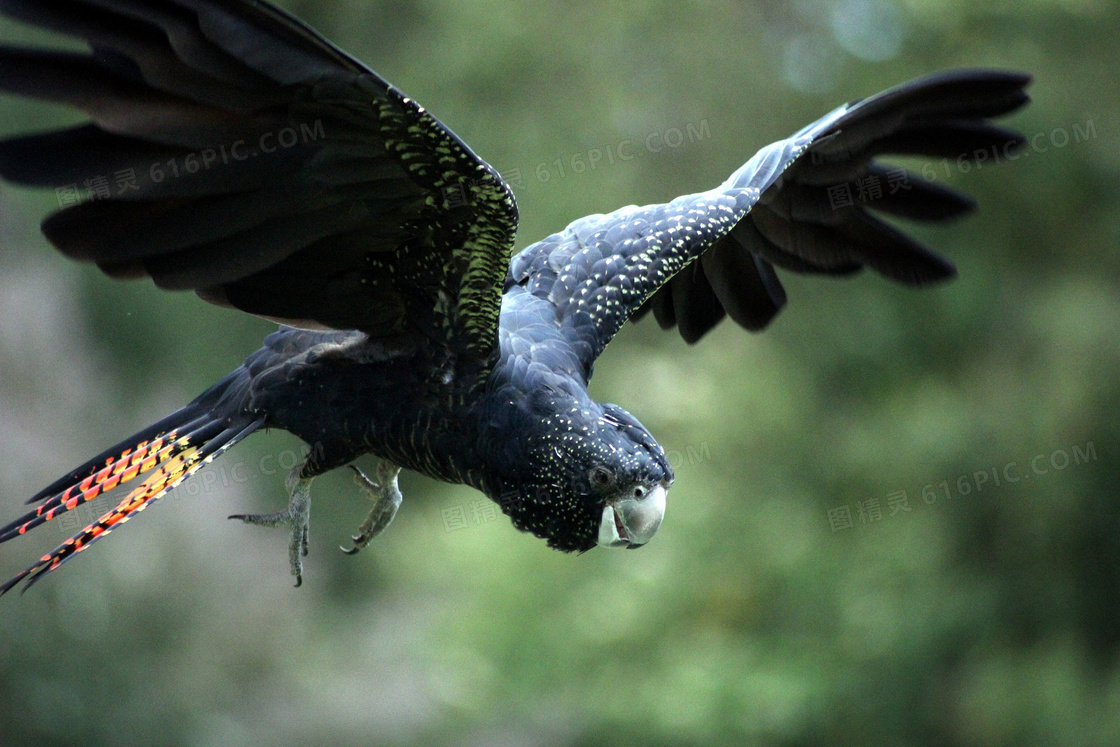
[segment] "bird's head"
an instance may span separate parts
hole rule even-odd
[[[583,552],[595,546],[637,548],[647,543],[658,530],[664,515],[667,492],[675,478],[663,449],[634,417],[615,404],[575,403],[544,418],[543,428],[527,440],[528,453],[522,479],[506,484],[498,500],[504,512],[508,514],[516,527],[547,540],[550,547],[567,552]]]

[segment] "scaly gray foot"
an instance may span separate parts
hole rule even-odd
[[[365,547],[388,526],[397,513],[403,498],[398,486],[397,477],[401,468],[381,459],[377,467],[377,483],[371,480],[355,466],[351,466],[355,473],[354,480],[374,504],[365,520],[359,528],[358,534],[351,538],[353,544],[351,548],[340,547],[346,554],[355,554]]]
[[[300,478],[301,466],[293,470],[286,482],[290,497],[288,508],[279,512],[267,514],[230,515],[228,519],[239,519],[247,523],[263,526],[273,527],[289,525],[293,528],[289,548],[289,556],[292,575],[296,577],[295,586],[299,587],[302,583],[302,557],[308,555],[310,510],[310,486],[313,478]]]

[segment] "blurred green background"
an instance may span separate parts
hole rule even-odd
[[[664,526],[648,549],[565,556],[516,531],[475,492],[409,475],[401,479],[406,501],[390,532],[354,559],[336,549],[365,516],[365,504],[343,470],[319,479],[304,587],[291,588],[284,533],[225,521],[226,514],[280,508],[300,443],[284,434],[255,435],[120,532],[29,592],[0,599],[0,742],[6,744],[767,745],[1120,745],[1120,331],[1120,83],[1117,79],[1120,7],[1104,0],[800,0],[796,2],[454,2],[282,2],[425,105],[515,183],[522,216],[521,247],[584,215],[713,187],[757,149],[846,101],[943,67],[984,65],[1031,71],[1033,104],[1009,122],[1032,139],[1018,162],[969,170],[915,162],[980,198],[981,212],[963,223],[918,233],[960,267],[956,283],[915,293],[868,274],[842,281],[784,276],[791,303],[763,336],[724,324],[694,348],[648,321],[625,329],[599,362],[592,394],[633,411],[665,446],[678,472]],[[117,283],[59,257],[36,229],[56,195],[0,188],[0,440],[3,523],[19,513],[23,499],[71,467],[190,399],[251,352],[274,326],[138,283]],[[4,97],[0,125],[6,135],[79,119],[72,112]],[[10,576],[70,533],[57,522],[0,548],[0,575]],[[43,38],[4,23],[4,40]]]

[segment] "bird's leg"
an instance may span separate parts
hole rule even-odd
[[[377,483],[371,480],[355,466],[351,466],[355,473],[354,480],[374,504],[364,522],[360,526],[357,534],[351,538],[353,544],[351,548],[340,547],[346,554],[355,554],[368,545],[370,541],[384,530],[396,515],[402,501],[402,495],[398,486],[397,477],[400,471],[399,467],[385,460],[380,460],[377,467]]]
[[[296,577],[295,586],[299,587],[302,583],[302,558],[308,554],[310,511],[311,506],[310,487],[313,478],[300,477],[304,465],[299,465],[289,474],[286,483],[290,498],[288,508],[279,512],[267,514],[230,515],[228,519],[239,519],[247,523],[270,527],[288,525],[292,526],[289,554],[292,575]]]

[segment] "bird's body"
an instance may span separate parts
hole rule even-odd
[[[239,408],[250,415],[260,413],[265,419],[262,425],[290,432],[310,444],[314,475],[343,465],[368,452],[434,478],[454,482],[467,482],[466,472],[472,468],[468,450],[473,441],[465,441],[467,403],[450,375],[427,376],[424,372],[450,369],[454,362],[444,355],[435,360],[421,348],[402,352],[384,348],[362,332],[336,333],[283,328],[266,339],[264,347],[244,364],[251,385]],[[452,443],[460,453],[447,448]]]
[[[659,527],[673,474],[664,452],[645,428],[621,407],[593,402],[587,390],[595,360],[627,320],[649,312],[693,343],[727,315],[746,329],[761,330],[786,302],[774,268],[841,276],[867,266],[895,281],[918,286],[951,277],[953,267],[868,211],[917,220],[943,220],[969,211],[967,198],[871,161],[882,153],[954,157],[994,146],[1012,154],[1023,139],[986,121],[1025,103],[1023,74],[965,70],[933,76],[841,108],[760,152],[717,187],[668,202],[587,217],[509,258],[518,219],[512,192],[499,175],[419,105],[293,18],[258,0],[4,0],[0,12],[87,40],[91,55],[0,48],[0,89],[71,104],[91,115],[87,126],[0,142],[0,175],[16,183],[61,188],[77,178],[102,189],[95,176],[117,174],[126,185],[47,218],[43,233],[65,253],[119,277],[147,276],[166,289],[192,289],[204,299],[284,323],[234,372],[182,409],[80,466],[31,498],[39,506],[0,531],[3,542],[132,479],[145,477],[115,508],[2,587],[36,580],[141,510],[230,446],[263,427],[286,430],[305,440],[311,451],[289,480],[290,508],[277,514],[237,517],[253,523],[292,526],[291,567],[298,579],[307,541],[310,479],[369,453],[380,459],[378,483],[357,475],[375,503],[352,548],[356,551],[385,527],[401,502],[395,476],[399,467],[484,491],[515,523],[563,551],[645,544]],[[891,176],[899,187],[869,206],[830,200],[837,185]]]

